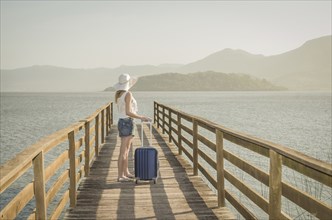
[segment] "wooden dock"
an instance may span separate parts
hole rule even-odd
[[[189,114],[168,106],[154,102],[153,146],[159,151],[160,177],[157,184],[142,182],[137,185],[133,182],[117,183],[117,163],[120,141],[113,119],[113,103],[110,102],[98,109],[91,115],[38,141],[21,152],[0,167],[0,190],[1,202],[0,219],[154,219],[233,219],[241,216],[245,219],[298,219],[302,217],[306,219],[330,219],[332,215],[332,164],[318,160],[288,147],[233,130],[203,118]],[[133,173],[133,151],[142,144],[138,131],[130,155],[130,168]],[[258,158],[263,162],[258,164],[250,157]],[[144,139],[148,133],[148,127],[144,127]],[[292,205],[293,209],[288,209],[283,202]],[[206,184],[215,189],[214,193]],[[293,179],[285,178],[290,174]],[[231,205],[233,214],[229,211]],[[30,178],[21,178],[26,175]]]
[[[155,146],[159,153],[160,171],[160,176],[156,184],[146,181],[142,181],[137,184],[133,181],[120,183],[116,181],[117,177],[117,162],[119,151],[120,138],[118,137],[116,126],[112,126],[110,135],[105,138],[105,142],[102,146],[99,153],[90,170],[89,176],[83,179],[79,185],[77,195],[77,203],[75,208],[69,210],[65,215],[65,219],[161,219],[165,218],[170,219],[235,219],[235,216],[225,207],[218,208],[218,200],[216,195],[202,180],[200,176],[193,176],[192,166],[182,157],[178,155],[178,149],[172,144],[168,143],[168,138],[153,126],[153,137],[152,146]],[[133,171],[133,150],[141,145],[141,138],[138,134],[134,139],[133,149],[130,154],[129,163],[132,173]],[[149,134],[148,127],[144,126],[144,140],[147,144],[146,134]]]

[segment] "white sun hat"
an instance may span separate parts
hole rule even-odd
[[[117,91],[118,90],[123,90],[127,91],[137,82],[137,78],[133,77],[132,77],[128,74],[121,74],[119,77],[119,82],[112,87]]]

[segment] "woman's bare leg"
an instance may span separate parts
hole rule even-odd
[[[126,156],[126,161],[124,167],[123,166],[124,175],[128,177],[132,177],[133,175],[129,172],[128,165],[128,157],[131,146],[132,146],[133,137],[132,135],[127,146],[126,152],[127,158]]]
[[[126,137],[122,137],[121,140],[120,151],[118,161],[118,178],[122,178],[125,177],[126,172],[128,165],[128,155],[127,150],[132,138],[133,137],[130,136]]]

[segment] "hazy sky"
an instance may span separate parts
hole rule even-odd
[[[117,67],[121,65],[142,65],[147,64],[158,65],[164,63],[179,63],[184,64],[196,61],[212,53],[227,48],[242,49],[254,54],[270,55],[283,53],[301,46],[305,41],[325,35],[331,35],[331,1],[197,1],[84,1],[1,1],[1,69],[9,69],[34,65],[52,65],[76,68]]]

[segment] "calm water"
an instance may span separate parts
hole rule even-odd
[[[203,117],[229,128],[239,131],[289,147],[321,160],[331,163],[332,159],[331,135],[332,131],[331,114],[331,93],[325,92],[135,92],[134,95],[138,102],[139,113],[153,117],[153,101],[157,101],[191,114]],[[0,144],[1,154],[1,165],[25,148],[43,137],[85,118],[91,114],[98,108],[114,99],[114,92],[101,92],[99,93],[1,93],[1,126],[0,130],[1,140]],[[2,208],[5,202],[3,198],[0,205]],[[330,196],[326,197],[330,200]]]
[[[230,128],[285,145],[322,160],[331,162],[331,93],[316,92],[312,93],[304,92],[175,92],[137,92],[133,93],[139,104],[139,112],[153,117],[153,101],[155,100],[195,115],[201,116]],[[101,93],[1,93],[1,164],[5,162],[26,147],[34,143],[41,138],[82,119],[93,113],[99,107],[114,99],[114,93]]]

